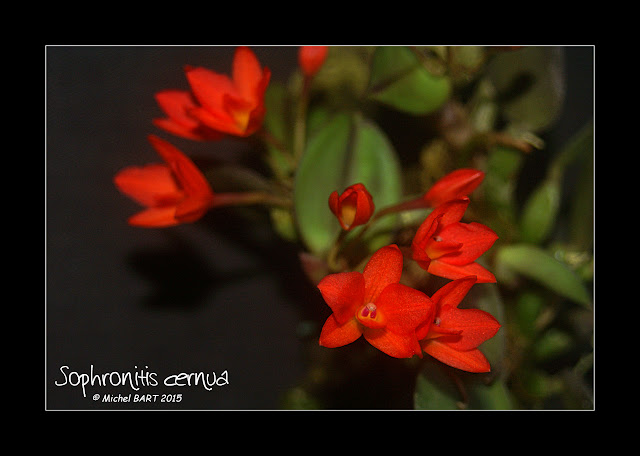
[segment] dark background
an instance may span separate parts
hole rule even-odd
[[[170,141],[190,156],[200,154],[215,159],[252,162],[254,150],[248,142],[232,138],[213,143],[198,143],[174,137],[155,128],[150,120],[163,116],[152,95],[167,88],[188,89],[182,68],[186,64],[205,67],[229,74],[234,47],[122,46],[46,46],[46,82],[45,225],[46,234],[45,353],[45,409],[231,409],[235,410],[278,409],[283,395],[305,376],[305,346],[300,334],[310,314],[328,312],[315,290],[300,273],[295,247],[284,243],[268,227],[262,213],[251,223],[224,209],[210,213],[200,223],[164,229],[131,228],[125,220],[141,208],[116,190],[111,179],[123,167],[159,161],[146,136],[152,132]],[[593,116],[593,46],[566,48],[567,94],[565,109],[554,130],[544,136],[549,148],[564,142]],[[128,387],[88,386],[85,398],[80,387],[54,385],[65,380],[59,368],[69,366],[67,372],[89,373],[92,365],[95,373],[155,371],[160,385],[141,389],[138,393],[183,394],[180,404],[104,404],[91,398],[94,393],[136,393]],[[272,80],[285,82],[296,65],[297,46],[261,47],[252,47],[262,64],[272,69]],[[201,386],[170,388],[161,385],[166,376],[182,372],[220,373],[227,371],[229,384],[207,391]]]

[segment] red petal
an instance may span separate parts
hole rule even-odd
[[[434,304],[440,308],[446,306],[457,307],[462,300],[471,288],[476,283],[477,277],[475,276],[470,276],[455,280],[454,280],[446,284],[434,293],[431,298]]]
[[[202,135],[195,133],[195,130],[187,128],[183,125],[178,123],[171,119],[153,119],[152,122],[155,126],[165,131],[177,136],[188,139],[195,140],[203,140],[207,139]]]
[[[256,131],[261,127],[266,113],[266,109],[263,103],[252,110],[249,115],[249,120],[245,131],[244,136],[248,136],[252,134]]]
[[[427,270],[431,274],[441,277],[455,280],[461,278],[472,275],[477,276],[477,283],[495,283],[496,279],[494,275],[478,263],[470,263],[463,266],[453,265],[446,262],[447,257],[443,257],[442,259],[431,261]]]
[[[432,321],[435,313],[435,307],[427,295],[417,290],[402,284],[396,283],[387,286],[382,292],[375,302],[377,309],[384,317],[386,321],[386,328],[394,333],[405,334],[414,334],[417,326],[427,320]]]
[[[310,77],[316,74],[322,66],[328,54],[329,46],[300,46],[298,54],[298,62],[305,76]]]
[[[442,214],[443,216],[440,222],[443,227],[453,223],[459,222],[463,217],[470,202],[468,197],[460,198],[448,201],[436,207],[429,216],[435,218]]]
[[[425,250],[428,257],[433,260],[437,259],[443,256],[450,256],[459,255],[460,250],[463,246],[461,243],[454,239],[443,239],[439,234],[428,240]]]
[[[440,220],[442,219],[442,214],[436,214],[438,217],[432,217],[433,211],[419,227],[412,241],[412,259],[418,262],[421,267],[426,270],[428,269],[431,259],[426,251],[427,247],[432,240],[432,237],[439,227]]]
[[[214,196],[213,192],[207,180],[201,172],[189,158],[182,154],[175,163],[175,172],[178,179],[183,188],[189,197],[195,198],[207,201],[212,200]]]
[[[321,293],[325,301],[333,311],[336,318],[339,323],[344,323],[353,318],[358,309],[364,304],[364,299],[365,281],[363,275],[358,272],[341,272],[343,273],[331,274],[323,278],[317,286]]]
[[[151,228],[160,227],[165,227],[177,225],[179,222],[174,218],[175,210],[175,206],[167,206],[165,207],[158,207],[150,208],[140,212],[129,218],[128,223],[135,226]]]
[[[440,326],[444,331],[449,330],[454,330],[461,331],[460,335],[452,336],[446,336],[440,339],[441,342],[446,343],[452,348],[458,350],[470,350],[476,348],[481,344],[495,335],[501,326],[497,320],[489,313],[479,309],[459,309],[449,306],[444,306],[438,314],[440,321]]]
[[[455,368],[470,372],[479,373],[490,371],[490,365],[484,355],[477,349],[465,351],[458,351],[439,341],[439,339],[431,339],[423,344],[423,348],[426,353],[444,363]]]
[[[212,130],[201,124],[201,122],[192,116],[190,112],[197,107],[192,94],[188,91],[174,90],[167,90],[156,93],[155,97],[161,109],[167,114],[168,118],[164,119],[154,119],[153,123],[158,127],[175,135],[194,140],[216,140],[220,139],[224,136],[222,133]]]
[[[439,233],[444,243],[451,242],[449,243],[458,242],[462,244],[457,252],[447,257],[445,261],[450,264],[458,265],[462,265],[473,262],[488,250],[495,242],[498,238],[497,234],[483,224],[473,222],[471,223],[453,223],[443,228]]]
[[[373,346],[392,357],[399,358],[409,358],[416,354],[421,355],[421,348],[416,338],[415,334],[397,334],[392,332],[386,329],[367,329],[364,333],[364,337]]]
[[[148,207],[174,205],[184,198],[184,193],[178,186],[169,167],[163,164],[152,164],[142,167],[128,167],[118,172],[114,177],[114,182],[119,190],[140,204]]]
[[[375,211],[375,207],[372,196],[365,187],[363,184],[356,184],[354,188],[357,194],[356,211],[355,219],[352,225],[361,225],[367,223],[370,218]]]
[[[473,169],[458,169],[448,174],[437,181],[423,197],[423,199],[430,207],[435,207],[447,201],[469,195],[474,190],[475,190],[484,179],[485,173],[479,170]]]
[[[187,91],[175,90],[165,90],[155,94],[155,98],[158,104],[168,117],[188,129],[192,129],[197,127],[199,123],[194,119],[188,115],[188,111],[192,108],[196,107],[195,101],[191,93]]]
[[[174,217],[181,222],[193,222],[201,218],[211,207],[214,199],[213,197],[207,198],[190,197],[185,199],[176,206]]]
[[[427,259],[434,259],[429,257],[427,250],[433,242],[433,236],[438,234],[450,224],[459,222],[464,214],[469,203],[469,198],[461,198],[455,200],[449,201],[435,208],[426,218],[421,224],[416,233],[412,242],[413,257],[416,261],[426,263],[420,265],[424,268],[428,267]],[[450,248],[454,245],[449,242],[446,245]],[[454,242],[457,240],[453,239],[450,241]]]
[[[239,128],[234,118],[225,110],[212,111],[202,108],[194,108],[189,113],[207,127],[220,132],[237,136],[242,136],[246,133]]]
[[[170,166],[183,190],[190,196],[205,199],[213,197],[213,193],[206,179],[195,165],[189,158],[173,145],[162,139],[153,135],[149,135],[149,140],[159,154]]]
[[[263,70],[256,56],[248,47],[241,46],[236,48],[232,68],[232,73],[233,83],[242,97],[257,104],[256,96],[262,95],[256,93],[256,89],[261,86],[263,78]]]
[[[402,274],[403,264],[403,255],[397,245],[393,244],[381,248],[373,254],[366,266],[363,273],[365,285],[364,303],[375,302],[378,297],[387,285],[399,282]]]
[[[229,77],[201,67],[191,67],[186,69],[186,75],[192,91],[199,104],[207,110],[215,113],[223,110],[223,99],[225,94],[238,94],[237,90]]]
[[[427,244],[438,228],[443,214],[432,211],[421,224],[417,230],[412,243],[415,250],[424,250]]]
[[[359,338],[362,334],[360,327],[354,317],[350,319],[343,324],[339,324],[333,313],[326,321],[321,331],[319,339],[319,344],[324,347],[333,348],[343,346],[353,342]]]
[[[425,270],[428,270],[431,260],[427,254],[422,250],[413,249],[412,259],[417,262],[419,266]]]
[[[339,195],[337,191],[333,191],[330,195],[328,201],[329,207],[332,213],[337,217],[339,214]]]

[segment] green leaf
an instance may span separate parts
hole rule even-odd
[[[567,351],[572,342],[571,337],[565,332],[557,328],[549,328],[534,344],[532,349],[533,355],[537,361],[544,361],[557,356]]]
[[[292,142],[291,131],[292,122],[290,108],[289,95],[285,87],[279,83],[275,82],[270,84],[265,94],[265,100],[266,112],[264,120],[264,127],[285,149],[290,151]],[[291,163],[285,155],[286,152],[270,143],[266,144],[268,153],[267,157],[267,161],[270,166],[278,176],[287,176],[291,170]]]
[[[570,237],[571,243],[574,247],[584,249],[593,248],[593,227],[594,205],[594,163],[593,124],[589,123],[573,140],[566,148],[567,152],[562,156],[563,161],[568,161],[578,155],[576,164],[579,168],[576,184],[574,188],[570,212]],[[563,166],[562,160],[557,166]]]
[[[517,183],[517,177],[524,159],[522,152],[511,148],[500,146],[495,146],[488,151],[487,162],[487,169],[483,187],[485,198],[497,214],[497,218],[494,224],[500,238],[508,238],[516,225],[516,209],[514,196]]]
[[[549,235],[555,226],[562,195],[562,183],[567,167],[580,158],[592,158],[593,144],[593,127],[591,123],[585,126],[565,145],[558,151],[549,167],[546,178],[532,193],[526,203],[521,214],[520,229],[521,239],[526,242],[538,244],[544,241]],[[587,221],[593,217],[588,211],[593,195],[592,181],[588,180],[581,181],[583,186],[576,191],[576,197],[577,207],[586,209],[580,215],[585,215],[584,219],[579,220],[578,224],[589,227]],[[586,172],[592,172],[592,168]]]
[[[419,410],[459,410],[462,402],[463,398],[460,392],[456,387],[450,376],[445,373],[447,367],[443,368],[428,358],[425,363],[425,367],[419,374],[416,380],[416,386],[414,392],[414,409]]]
[[[574,162],[578,160],[587,158],[591,161],[593,160],[594,134],[594,127],[592,122],[589,122],[580,129],[562,148],[553,159],[548,172],[550,176],[560,176],[564,173],[566,168]]]
[[[276,138],[283,142],[291,141],[287,134],[290,123],[290,117],[287,90],[283,84],[276,81],[269,85],[265,93],[265,103],[266,111],[263,124],[271,133]]]
[[[564,79],[564,65],[562,48],[557,46],[529,46],[514,52],[506,52],[495,56],[487,67],[487,76],[498,92],[498,100],[505,117],[516,129],[535,132],[539,132],[551,125],[560,113],[563,104],[565,92]]]
[[[394,149],[386,136],[375,124],[359,115],[353,114],[341,113],[335,115],[322,125],[317,127],[314,134],[309,137],[305,151],[299,165],[295,179],[294,196],[294,206],[297,225],[302,239],[311,251],[318,254],[326,253],[340,231],[340,226],[328,206],[329,195],[334,191],[342,192],[348,186],[357,183],[363,183],[371,194],[378,209],[399,201],[402,195],[402,179],[400,165]],[[381,229],[386,226],[381,222],[393,223],[393,217],[380,222]]]
[[[430,358],[425,358],[424,366],[417,376],[414,394],[414,410],[455,410],[466,409],[489,410],[508,410],[514,408],[513,400],[509,391],[503,380],[498,378],[487,384],[488,375],[472,374],[452,368]]]
[[[504,280],[508,281],[510,276],[515,273],[523,275],[537,282],[564,297],[590,308],[591,300],[588,292],[580,278],[568,267],[540,248],[529,244],[515,244],[504,246],[498,250],[496,257],[496,272],[500,277],[497,282]]]
[[[447,77],[435,75],[428,71],[415,53],[406,47],[390,46],[382,46],[377,48],[373,55],[369,89],[370,98],[388,105],[398,110],[416,115],[428,114],[440,108],[449,97],[451,92],[451,83]]]
[[[552,395],[561,392],[562,386],[562,381],[559,379],[539,369],[523,369],[516,381],[519,387],[524,389],[530,398],[537,402],[542,401]]]
[[[556,179],[545,179],[533,192],[525,204],[521,215],[520,226],[520,233],[522,241],[538,244],[543,242],[548,236],[554,228],[560,205],[561,195],[561,187],[560,182]]]
[[[536,334],[537,330],[536,323],[537,325],[538,318],[544,308],[545,302],[543,297],[539,294],[529,291],[525,291],[518,296],[515,304],[515,320],[521,333],[526,337],[531,338]]]
[[[507,387],[503,381],[499,379],[489,384],[481,382],[475,382],[470,389],[469,409],[482,410],[510,410],[514,408],[513,400]]]
[[[593,156],[591,155],[588,160],[584,160],[583,167],[580,171],[576,185],[571,205],[570,224],[570,237],[571,243],[575,248],[588,249],[593,249],[594,224],[594,169]]]
[[[302,387],[296,387],[286,392],[282,400],[282,408],[286,410],[314,410],[321,409],[322,407],[319,401]]]

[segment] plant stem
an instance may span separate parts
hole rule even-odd
[[[418,197],[389,206],[386,207],[376,212],[370,221],[372,222],[389,214],[407,211],[417,209],[424,209],[428,207],[424,201],[423,202],[422,196]]]
[[[306,117],[308,105],[311,79],[306,77],[305,76],[299,99],[298,107],[294,123],[294,144],[293,149],[294,159],[294,163],[298,163],[304,152],[306,137]]]
[[[338,254],[340,251],[344,240],[348,233],[348,232],[342,229],[328,252],[326,261],[330,271],[343,271],[343,264],[338,261]]]
[[[273,146],[280,154],[279,155],[285,159],[290,170],[294,170],[296,166],[296,161],[292,155],[283,143],[274,136],[266,129],[262,128],[256,133],[259,138],[269,145]],[[275,172],[282,177],[287,177],[282,175],[279,169],[274,169],[274,173]]]
[[[250,205],[261,204],[289,208],[293,205],[290,199],[263,192],[246,192],[242,193],[221,193],[216,195],[214,200],[213,207],[237,205]]]

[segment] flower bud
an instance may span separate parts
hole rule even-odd
[[[298,60],[303,73],[308,78],[314,76],[322,66],[328,54],[328,46],[303,46],[299,47]]]
[[[375,208],[372,197],[363,184],[360,183],[349,186],[340,196],[337,191],[332,192],[329,198],[329,205],[330,209],[337,218],[341,226],[345,230],[349,230],[359,225],[367,223],[375,210]]]

